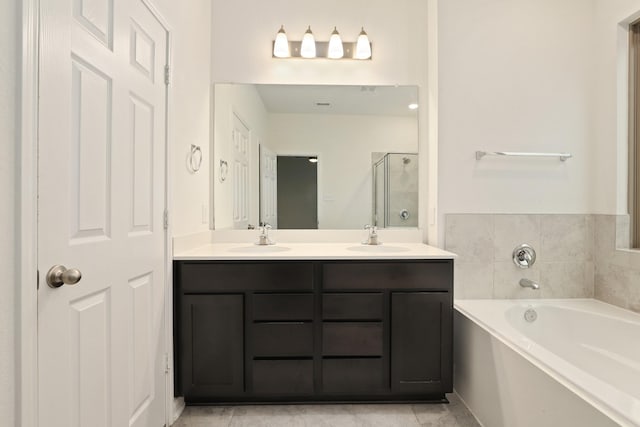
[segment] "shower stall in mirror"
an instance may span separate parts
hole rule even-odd
[[[372,223],[380,228],[411,227],[418,227],[418,153],[372,153],[373,192]]]

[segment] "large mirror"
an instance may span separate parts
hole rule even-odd
[[[213,204],[215,229],[247,229],[266,223],[277,229],[360,229],[366,224],[374,223],[380,227],[418,227],[418,147],[417,86],[332,86],[216,84],[213,89]]]

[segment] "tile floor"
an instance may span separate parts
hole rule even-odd
[[[188,406],[173,427],[308,427],[479,427],[477,421],[456,395],[452,394],[447,396],[451,404],[347,404],[325,405],[229,406]]]

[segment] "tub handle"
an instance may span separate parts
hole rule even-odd
[[[535,264],[536,258],[536,253],[534,249],[529,245],[525,243],[518,246],[514,249],[513,254],[513,260],[514,264],[520,268],[524,269],[529,268]]]

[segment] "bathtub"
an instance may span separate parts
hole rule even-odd
[[[640,315],[595,300],[585,299],[565,300],[458,300],[455,304],[454,388],[481,423],[486,427],[555,426],[640,426]]]

